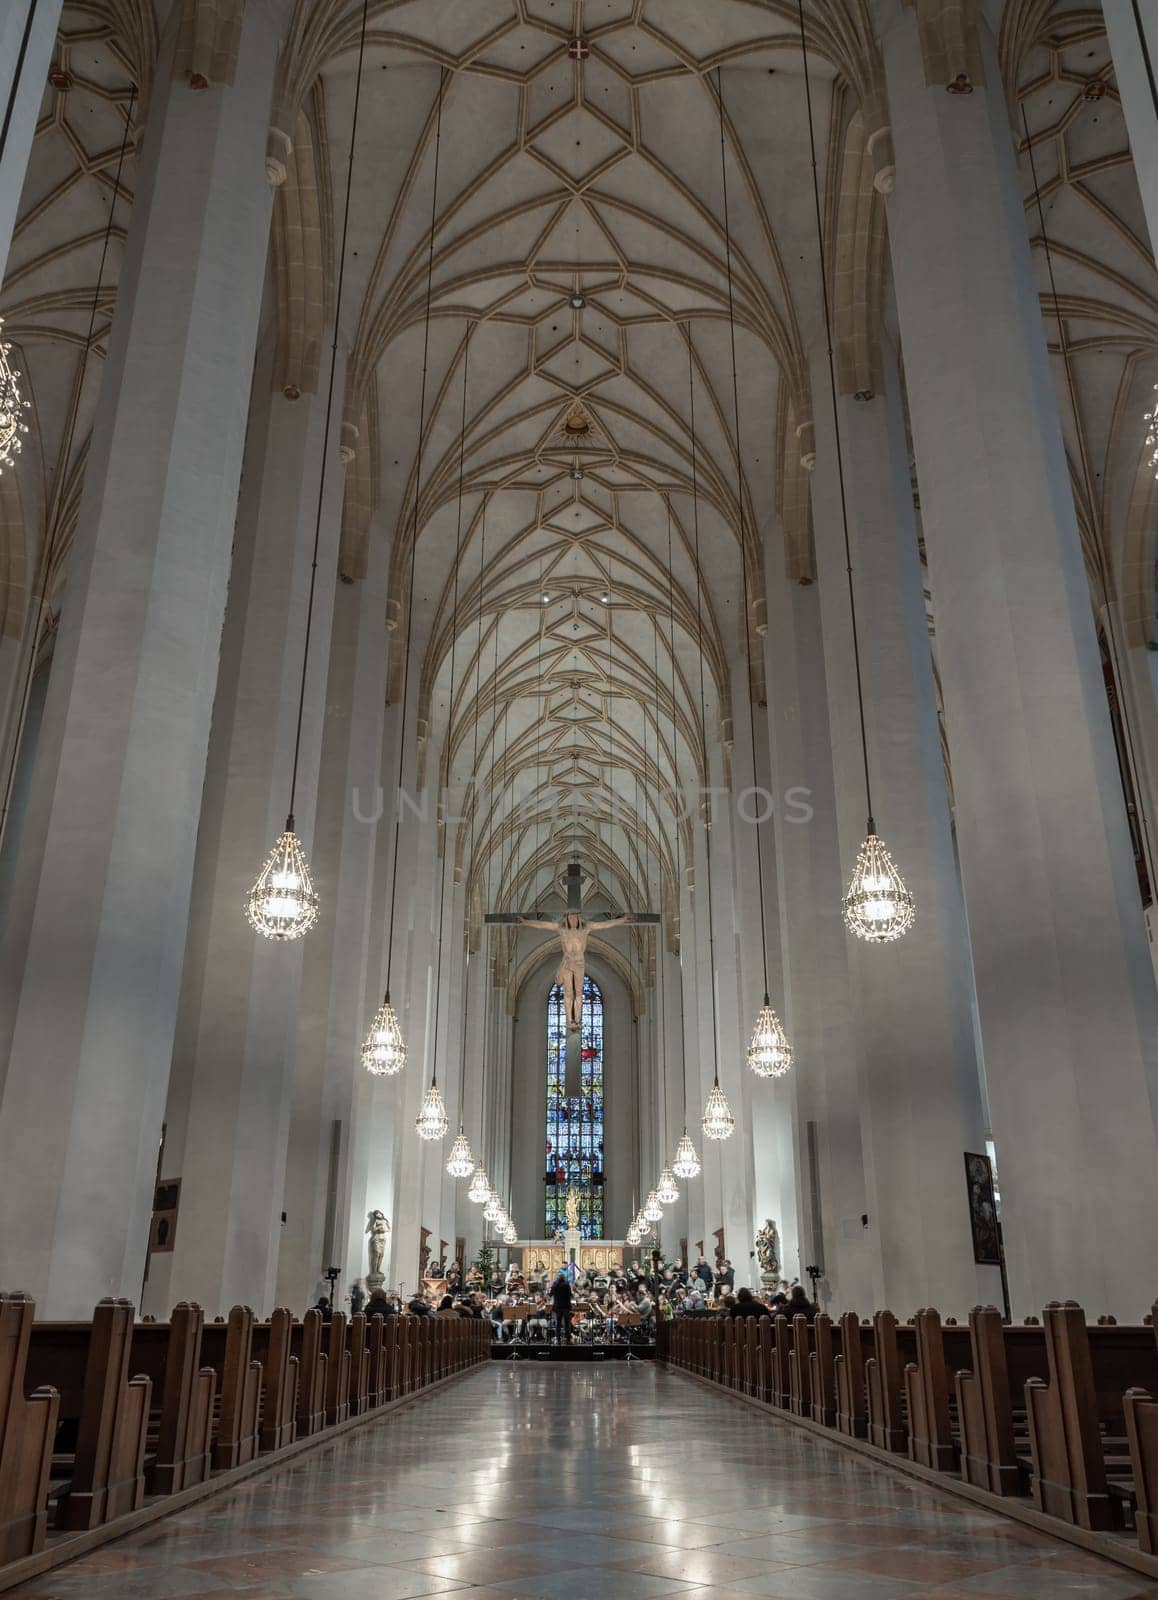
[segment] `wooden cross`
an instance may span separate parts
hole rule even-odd
[[[581,896],[582,870],[579,863],[572,861],[566,869],[567,891],[567,911],[582,914],[582,900]],[[487,913],[484,919],[487,924],[510,925],[519,925],[527,919],[540,920],[540,914],[537,909],[534,913]],[[659,914],[642,912],[630,913],[633,924],[658,925],[662,920]],[[597,929],[603,921],[617,920],[619,914],[612,913],[604,918],[584,919],[588,926]]]

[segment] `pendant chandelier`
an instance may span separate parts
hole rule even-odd
[[[675,1176],[686,1181],[698,1176],[701,1170],[701,1164],[696,1153],[693,1141],[685,1128],[677,1144],[671,1170]]]
[[[634,1221],[633,1221],[626,1231],[626,1241],[628,1245],[634,1247],[638,1245],[641,1237],[639,1229]]]
[[[843,918],[848,929],[863,941],[872,943],[891,942],[903,936],[912,925],[915,914],[913,898],[903,881],[887,848],[875,832],[870,817],[868,835],[861,847],[851,879],[843,900]]]
[[[505,1241],[508,1245],[512,1245],[516,1243],[519,1237],[519,1232],[513,1221],[509,1221],[505,1229],[503,1230]]]
[[[497,1194],[492,1189],[487,1198],[483,1213],[484,1220],[493,1223],[498,1221],[501,1215],[501,1203]]]
[[[429,239],[423,339],[423,358],[416,453],[416,478],[406,625],[407,632],[404,656],[398,751],[397,795],[401,796],[404,771],[411,657],[415,562],[412,554],[417,541],[425,430],[426,386],[431,317],[434,240],[437,206],[442,103],[445,71],[440,69],[437,103],[430,234]],[[391,876],[390,904],[387,943],[385,999],[375,1019],[386,1012],[393,1018],[401,1060],[398,1072],[405,1065],[406,1049],[397,1017],[390,1003],[390,993],[397,898],[401,808],[400,802],[396,805]]]
[[[777,1078],[785,1076],[792,1067],[792,1052],[782,1025],[766,994],[759,1013],[747,1054],[748,1067],[760,1078]]]
[[[416,1130],[420,1138],[426,1141],[442,1140],[448,1130],[449,1122],[442,1095],[434,1080],[425,1093],[420,1111],[416,1119]]]
[[[866,834],[841,905],[845,925],[856,937],[867,943],[891,942],[905,935],[915,920],[915,903],[874,824],[859,638],[843,460],[843,454],[819,182],[812,111],[811,85],[803,0],[798,0],[799,27],[802,50],[805,99],[810,147],[819,272],[826,337],[833,430],[840,497],[867,819]]]
[[[452,1144],[446,1165],[446,1170],[449,1175],[457,1179],[470,1177],[475,1169],[475,1160],[461,1123],[460,1130]]]
[[[679,1199],[679,1190],[674,1177],[673,1170],[669,1167],[664,1167],[655,1191],[656,1199],[662,1206],[666,1207],[677,1203]]]
[[[28,432],[27,424],[23,420],[24,413],[30,409],[30,402],[23,397],[18,375],[10,360],[11,344],[0,337],[0,474],[5,466],[13,466],[22,449],[22,436]],[[0,317],[0,335],[3,329],[3,319]]]
[[[705,1138],[720,1141],[726,1140],[733,1134],[735,1127],[735,1120],[717,1077],[707,1099],[701,1125]]]
[[[652,1189],[648,1195],[642,1213],[645,1220],[650,1223],[657,1223],[663,1219],[663,1208],[659,1201],[656,1189]]]
[[[354,157],[359,113],[369,0],[363,0],[361,27],[347,165],[344,213],[335,296],[331,358],[321,448],[311,572],[308,593],[288,810],[285,827],[246,897],[245,910],[250,925],[265,937],[279,941],[292,941],[302,937],[316,924],[320,903],[313,884],[307,859],[295,832],[294,811],[310,653],[319,550],[322,529],[337,367],[338,344],[347,253]]]
[[[279,941],[291,941],[304,936],[316,923],[319,907],[319,897],[314,889],[308,865],[294,828],[294,819],[292,811],[287,818],[285,830],[274,846],[246,898],[245,909],[249,924],[266,938]]]
[[[467,1196],[472,1203],[481,1204],[488,1202],[490,1195],[490,1189],[489,1180],[483,1166],[480,1162],[475,1168],[471,1183],[468,1189]]]
[[[372,1075],[382,1077],[396,1075],[404,1069],[406,1060],[406,1049],[397,1017],[387,992],[383,1004],[375,1014],[361,1051],[361,1064]]]

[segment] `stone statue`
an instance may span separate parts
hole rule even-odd
[[[380,1278],[390,1228],[390,1224],[381,1210],[375,1209],[369,1212],[365,1232],[369,1239],[369,1253],[370,1273]]]
[[[769,1217],[754,1239],[761,1271],[761,1280],[766,1286],[778,1281],[780,1274],[780,1261],[778,1251],[778,1235],[775,1223]]]
[[[569,1189],[565,1204],[565,1213],[568,1232],[579,1229],[579,1198],[574,1189]]]
[[[634,913],[586,922],[579,911],[567,911],[561,922],[542,920],[521,916],[516,919],[519,925],[558,934],[562,950],[562,959],[556,972],[554,982],[562,986],[569,1031],[578,1031],[581,1026],[583,985],[585,973],[585,951],[592,930],[604,931],[617,926],[633,923],[638,919]]]

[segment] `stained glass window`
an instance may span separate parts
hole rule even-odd
[[[569,1190],[574,1190],[579,1201],[580,1235],[586,1239],[603,1238],[604,1222],[603,994],[590,976],[584,976],[581,1023],[577,1041],[579,1056],[577,1079],[580,1094],[568,1096],[566,1063],[568,1036],[562,986],[557,984],[550,991],[547,1012],[547,1079],[545,1228],[547,1238],[566,1228],[566,1203]]]

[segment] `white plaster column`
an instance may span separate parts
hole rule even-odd
[[[361,1067],[360,1051],[370,1019],[381,998],[382,919],[374,913],[381,898],[387,828],[380,812],[392,758],[385,743],[388,635],[383,627],[390,543],[381,525],[370,530],[366,576],[356,583],[338,585],[335,596],[313,866],[320,880],[333,885],[333,910],[306,942],[285,1189],[286,1224],[282,1235],[276,1299],[297,1308],[326,1264],[325,1247],[329,1241],[332,1264],[343,1266],[343,1290],[369,1268],[364,1232],[368,1210],[378,1208],[390,1215],[392,1175],[375,1113],[378,1082]],[[334,1123],[341,1128],[332,1242],[325,1235]]]
[[[733,1190],[726,1241],[728,1254],[736,1271],[736,1285],[751,1284],[755,1233],[763,1220],[758,1207],[773,1185],[772,1163],[779,1154],[774,1115],[777,1099],[777,1084],[756,1078],[747,1065],[746,1052],[766,988],[781,1015],[784,1010],[777,915],[777,880],[769,802],[770,780],[766,767],[766,730],[762,739],[748,705],[749,668],[746,653],[740,648],[730,663],[734,702],[733,741],[729,759],[730,793],[723,800],[720,818],[730,857],[729,885],[733,911],[726,927],[734,962],[733,986],[727,1002],[735,1017],[735,1047],[740,1101],[735,1106],[738,1148],[731,1163]]]
[[[439,875],[442,864],[437,854],[436,797],[429,784],[415,800],[423,808],[420,816],[404,807],[398,845],[397,908],[391,992],[408,1048],[407,1068],[397,1081],[393,1168],[395,1176],[393,1266],[395,1280],[412,1293],[417,1281],[420,1228],[434,1228],[443,1143],[429,1145],[416,1134],[415,1121],[431,1076]],[[404,760],[403,782],[411,796],[416,796],[416,743],[410,733]],[[427,771],[437,771],[436,753],[428,750]],[[406,728],[414,728],[416,698],[411,705]],[[411,674],[413,695],[417,694],[416,674]]]
[[[326,391],[291,401],[270,388],[267,350],[255,385],[198,845],[191,923],[167,1112],[167,1138],[162,1177],[182,1179],[175,1249],[151,1268],[150,1309],[167,1288],[167,1300],[194,1299],[214,1316],[241,1302],[266,1315],[275,1301],[305,944],[267,941],[250,928],[243,911],[244,896],[284,824],[289,801],[323,449],[327,460],[295,812],[296,827],[315,875],[324,930],[334,919],[334,880],[315,850],[315,820],[331,631],[343,477],[335,412],[325,439]],[[313,984],[309,1011],[324,1021],[327,985]],[[343,392],[340,361],[335,392]]]
[[[850,992],[847,941],[841,918],[842,882],[818,588],[791,584],[781,576],[782,554],[779,530],[768,529],[768,629],[766,651],[769,688],[769,741],[776,800],[775,824],[785,996],[783,1017],[796,1062],[782,1092],[795,1095],[796,1190],[781,1189],[782,1217],[772,1213],[781,1234],[782,1272],[789,1279],[811,1263],[825,1269],[819,1286],[832,1307],[866,1313],[875,1307],[875,1291],[868,1237],[860,1219],[867,1211],[858,1093],[855,1015]],[[809,1125],[815,1132],[810,1154]]]
[[[984,81],[965,97],[926,84],[914,16],[904,13],[883,38],[897,167],[889,224],[954,783],[958,845],[971,940],[992,1127],[1001,1174],[1004,1223],[1014,1314],[1036,1313],[1049,1298],[1079,1297],[1092,1311],[1137,1316],[1142,1285],[1158,1277],[1158,1241],[1143,1233],[1126,1256],[1120,1249],[1122,1217],[1149,1214],[1158,1202],[1158,1012],[1059,424],[1007,113],[992,39],[982,30]]]
[[[1158,11],[1150,0],[1101,0],[1136,175],[1149,228],[1152,250],[1158,255],[1158,100],[1154,84],[1158,81]]]
[[[917,920],[910,933],[894,944],[869,946],[846,934],[857,1052],[859,1104],[875,1301],[906,1317],[926,1304],[962,1318],[977,1301],[1001,1304],[1000,1272],[974,1264],[963,1153],[984,1150],[986,1129],[973,1026],[973,999],[966,930],[953,847],[899,382],[894,353],[884,352],[884,391],[869,400],[838,396],[873,806],[877,825],[917,903]],[[827,353],[819,349],[811,366],[817,460],[811,483],[842,880],[846,883],[866,831],[866,805],[851,623]]]
[[[0,163],[0,283],[4,278],[8,254],[41,107],[62,8],[62,0],[9,0],[0,10],[0,122],[10,113]]]
[[[29,812],[40,817],[43,848],[30,849],[0,957],[7,1071],[0,1111],[0,1282],[32,1291],[42,1316],[86,1318],[101,1295],[139,1296],[180,987],[198,825],[271,211],[264,159],[277,39],[273,7],[246,7],[236,85],[193,92],[169,73],[172,32],[163,48],[144,141],[138,186],[42,728]]]

